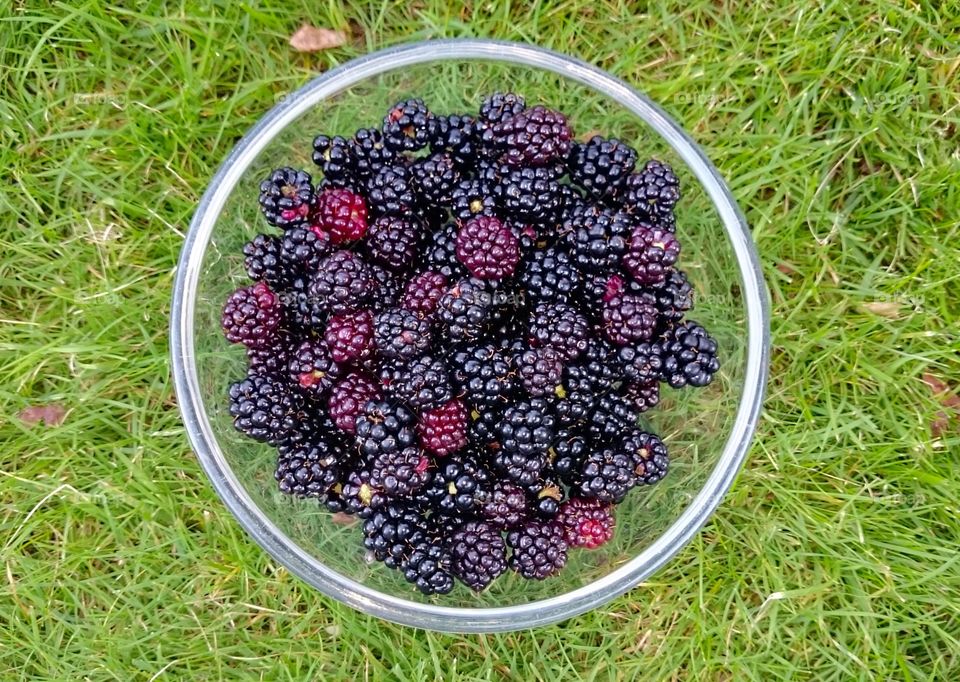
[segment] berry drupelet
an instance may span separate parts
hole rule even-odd
[[[282,228],[291,227],[303,223],[309,214],[314,200],[314,190],[310,174],[305,171],[285,167],[273,171],[270,176],[262,181],[260,187],[259,203],[264,216],[269,224]]]
[[[513,274],[520,257],[518,240],[511,230],[496,218],[479,216],[468,221],[460,228],[457,236],[456,247],[457,257],[475,278],[498,280]]]
[[[282,320],[281,301],[265,282],[259,282],[251,286],[238,289],[229,296],[222,311],[221,326],[226,338],[232,343],[240,343],[250,348],[261,348],[272,343]]]
[[[388,358],[409,360],[427,351],[431,342],[431,326],[428,320],[421,319],[410,311],[400,308],[388,308],[376,315],[374,319],[374,342],[377,349],[382,356]]]
[[[453,399],[440,406],[422,412],[417,425],[419,438],[424,449],[440,458],[463,449],[468,443],[467,437],[468,417],[466,408],[461,399]]]
[[[564,532],[560,525],[553,522],[532,521],[507,533],[507,544],[514,550],[509,561],[509,566],[524,578],[541,580],[557,574],[566,564],[568,547],[564,537]]]
[[[633,172],[637,159],[637,154],[631,147],[614,138],[608,139],[595,135],[585,144],[574,144],[567,162],[571,180],[595,197],[600,199],[616,194],[624,185],[629,175]]]
[[[471,521],[462,525],[449,539],[449,545],[451,556],[451,571],[457,578],[471,589],[478,592],[482,591],[494,580],[507,570],[506,546],[499,531],[489,524],[477,521]]]

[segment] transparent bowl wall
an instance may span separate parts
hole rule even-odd
[[[407,624],[450,631],[490,631],[522,628],[562,619],[614,598],[642,580],[677,551],[713,511],[738,470],[752,435],[766,372],[767,321],[765,295],[746,226],[722,181],[694,144],[662,112],[624,84],[581,62],[531,47],[481,41],[443,41],[401,47],[350,62],[287,97],[240,142],[207,191],[193,221],[178,272],[174,303],[172,345],[178,395],[194,448],[221,497],[255,539],[281,563],[324,592],[366,612]],[[246,373],[243,349],[226,344],[218,324],[224,297],[246,282],[241,247],[257,233],[267,230],[256,202],[258,182],[277,166],[302,167],[321,177],[311,162],[311,139],[320,132],[349,136],[360,126],[378,126],[384,111],[400,98],[422,97],[434,112],[475,111],[483,94],[506,89],[566,112],[580,140],[597,133],[626,140],[645,158],[656,157],[672,163],[684,189],[676,215],[683,246],[682,264],[696,289],[696,309],[690,317],[706,325],[719,341],[723,369],[708,388],[664,391],[660,407],[644,415],[643,424],[664,437],[672,453],[670,474],[655,486],[635,489],[617,509],[614,540],[597,551],[573,550],[566,568],[557,578],[530,582],[508,572],[480,595],[460,586],[447,596],[423,597],[396,572],[366,560],[357,526],[337,525],[315,501],[292,499],[279,493],[272,477],[276,450],[241,437],[232,427],[225,396],[228,385]]]

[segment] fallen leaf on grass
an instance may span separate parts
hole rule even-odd
[[[930,427],[934,437],[939,437],[946,431],[950,424],[951,416],[948,410],[953,413],[953,418],[960,418],[960,396],[951,391],[951,387],[942,380],[926,372],[922,377],[922,381],[928,386],[946,409],[937,412],[936,417]]]
[[[335,512],[331,517],[331,521],[335,524],[347,526],[353,525],[357,522],[356,518],[343,512]]]
[[[346,43],[346,36],[344,32],[330,29],[314,27],[308,24],[303,24],[290,38],[289,43],[297,52],[315,52],[342,46]]]
[[[24,423],[28,425],[34,425],[42,421],[47,426],[58,426],[62,424],[65,419],[67,410],[61,405],[54,403],[48,405],[27,407],[20,411],[18,415],[19,419]]]
[[[861,307],[868,312],[890,319],[899,319],[902,305],[895,302],[870,302],[862,305]]]

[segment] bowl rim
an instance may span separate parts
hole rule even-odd
[[[218,495],[253,539],[283,566],[323,593],[366,613],[400,624],[441,631],[463,633],[498,632],[535,627],[563,620],[597,607],[625,593],[656,571],[686,545],[712,514],[740,471],[758,422],[768,372],[770,341],[769,301],[757,253],[746,220],[722,177],[703,151],[665,111],[627,83],[584,61],[534,45],[485,39],[449,39],[402,44],[361,56],[321,75],[289,95],[267,112],[240,140],[220,166],[201,199],[189,227],[178,262],[171,309],[170,351],[177,400],[191,445]],[[722,221],[737,258],[746,310],[748,343],[743,392],[734,422],[718,462],[698,493],[669,528],[642,552],[609,574],[576,589],[545,599],[504,607],[452,607],[412,601],[380,592],[328,568],[279,529],[258,507],[231,470],[213,432],[201,396],[194,349],[194,320],[197,289],[202,262],[220,212],[238,180],[272,138],[314,105],[370,77],[419,64],[454,60],[498,61],[547,70],[580,83],[614,99],[654,129],[684,161],[706,191]]]

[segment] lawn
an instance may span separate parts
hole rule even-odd
[[[104,10],[101,2],[30,3],[20,0],[0,7],[0,283],[0,440],[0,560],[0,679],[401,679],[405,680],[866,679],[960,679],[960,555],[957,551],[960,447],[960,220],[960,13],[947,2],[662,2],[642,12],[627,2],[477,3],[462,10],[439,0],[383,4],[288,1],[268,10],[253,2],[130,2]],[[725,176],[753,228],[772,297],[774,347],[768,397],[753,450],[731,493],[698,538],[642,586],[600,609],[542,630],[485,636],[442,635],[384,624],[321,596],[275,563],[248,538],[215,495],[190,450],[174,399],[167,350],[168,312],[176,258],[193,210],[214,170],[245,130],[286,93],[349,58],[398,42],[451,36],[486,36],[538,43],[595,63],[645,91],[693,133]],[[287,40],[302,22],[348,30],[349,45],[309,56],[292,51]],[[36,406],[47,406],[50,423],[27,424]]]

